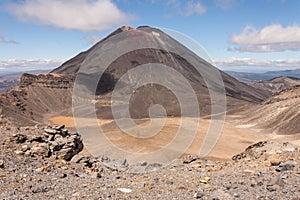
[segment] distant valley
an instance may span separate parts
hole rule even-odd
[[[229,71],[225,71],[225,72],[234,77],[240,81],[247,83],[252,83],[256,82],[270,80],[279,77],[284,76],[289,77],[300,78],[300,67],[299,69],[291,70],[275,71],[271,71],[263,73],[255,73],[241,72]]]

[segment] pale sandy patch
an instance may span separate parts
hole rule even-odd
[[[166,145],[175,137],[181,122],[180,118],[168,118],[165,125],[161,131],[153,137],[145,139],[140,139],[126,134],[120,130],[112,120],[99,120],[99,124],[103,125],[103,129],[107,136],[113,144],[127,151],[137,152],[141,152],[145,153],[154,151],[164,147]],[[227,122],[225,122],[222,133],[217,143],[207,157],[215,159],[224,159],[226,160],[231,159],[232,156],[241,152],[251,144],[268,139],[267,135],[253,131],[242,126],[244,128],[239,128]],[[195,139],[186,152],[189,154],[199,154],[204,137],[210,124],[210,120],[206,119],[201,119],[199,128]],[[68,127],[74,128],[74,120],[72,117],[58,116],[50,119],[51,122],[57,124],[64,124]],[[142,126],[147,124],[149,122],[146,118],[141,120],[136,120],[138,124]],[[90,123],[90,119],[81,119],[79,120],[85,120],[86,125]],[[88,153],[86,149],[84,153]]]

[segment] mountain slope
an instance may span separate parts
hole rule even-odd
[[[4,94],[0,95],[0,114],[4,116],[11,121],[16,124],[23,125],[31,125],[37,122],[44,122],[45,114],[55,113],[59,113],[66,109],[70,108],[71,102],[71,94],[74,80],[74,76],[64,75],[55,75],[49,74],[45,75],[41,75],[23,74],[18,85],[8,91]]]
[[[47,75],[32,76],[27,74],[22,76],[20,84],[5,94],[0,97],[0,104],[2,104],[2,114],[10,116],[12,118],[23,119],[19,121],[43,122],[49,115],[58,115],[63,111],[67,113],[71,113],[71,103],[73,84],[79,68],[88,55],[110,38],[122,34],[123,38],[132,37],[134,40],[135,35],[149,35],[149,33],[157,40],[159,39],[173,46],[182,52],[189,55],[195,55],[191,51],[161,31],[153,28],[144,26],[136,29],[128,27],[121,27],[111,34],[86,51],[79,54],[62,65]],[[105,118],[112,118],[111,110],[110,106],[112,91],[118,79],[129,70],[146,63],[160,63],[171,67],[183,75],[193,88],[200,103],[201,116],[210,115],[210,106],[211,102],[210,95],[202,75],[209,79],[214,77],[206,71],[218,70],[201,58],[196,57],[203,73],[200,75],[190,63],[180,55],[158,49],[140,49],[128,53],[121,56],[112,63],[106,70],[100,80],[96,92],[96,108],[98,117]],[[148,84],[137,89],[130,101],[130,112],[134,118],[141,118],[148,117],[148,110],[150,105],[159,103],[165,107],[168,115],[173,116],[179,116],[181,112],[178,101],[172,92],[164,87],[156,84]],[[268,96],[263,92],[239,81],[225,73],[220,71],[223,78],[227,97],[227,106],[229,111],[233,111],[245,103],[261,103]],[[97,81],[98,77],[89,76],[93,79]],[[141,76],[148,76],[146,73]]]
[[[253,127],[262,128],[271,132],[284,135],[299,134],[300,132],[300,86],[296,86],[286,90],[279,93],[275,94],[268,99],[261,105],[258,107],[251,109],[247,111],[245,116],[243,116],[244,120],[244,123],[248,124]]]
[[[277,93],[287,89],[291,88],[295,86],[300,85],[300,79],[292,77],[278,77],[267,81],[263,81],[255,83],[252,84],[252,86],[261,90],[264,90],[270,94],[275,93]]]
[[[182,74],[187,79],[188,79],[194,89],[195,89],[198,96],[199,102],[203,102],[203,105],[200,105],[203,114],[209,114],[210,99],[206,85],[202,77],[194,70],[192,65],[180,55],[176,55],[169,52],[165,52],[161,50],[149,49],[144,49],[142,50],[138,50],[121,56],[108,67],[105,74],[107,77],[100,80],[102,86],[101,93],[104,94],[109,93],[119,78],[129,70],[139,65],[147,63],[160,63],[171,66]],[[227,97],[228,95],[228,104],[229,110],[233,109],[243,101],[253,103],[260,103],[268,96],[259,90],[238,81],[224,72],[220,71],[222,77],[224,81]],[[123,31],[127,31],[129,35],[148,33],[155,32],[163,38],[163,41],[173,45],[178,49],[182,49],[185,53],[190,51],[176,41],[165,37],[165,33],[157,29],[143,26],[136,29],[125,27],[119,29],[87,51],[79,54],[72,59],[50,73],[67,74],[76,74],[79,67],[89,53],[93,51],[97,45],[99,45],[110,37]],[[151,103],[160,102],[166,106],[172,102],[174,102],[171,94],[164,95],[164,99],[159,99],[160,89],[164,90],[160,87],[152,88],[152,92],[149,93],[150,89],[146,87],[138,90],[134,97],[138,96],[138,94],[144,93],[144,98],[145,105],[139,105],[138,111],[136,111],[136,115],[140,115],[140,111],[146,112],[147,108]],[[178,105],[172,103],[173,111],[170,111],[170,115],[178,115]],[[200,65],[204,68],[208,66],[210,68],[214,68],[212,65],[199,58]],[[106,109],[101,106],[101,113],[106,113]],[[137,99],[132,102],[139,102]],[[146,117],[144,115],[136,117]],[[106,99],[108,103],[110,99]],[[145,98],[145,93],[148,94]],[[161,102],[168,101],[165,103]]]

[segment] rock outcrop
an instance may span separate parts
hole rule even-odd
[[[298,134],[300,133],[300,111],[299,107],[300,103],[300,86],[296,86],[289,89],[276,93],[269,98],[261,105],[257,107],[252,108],[243,112],[243,120],[242,120],[244,124],[249,124],[248,128],[249,127],[262,129],[266,132],[271,132],[279,134],[287,135]]]
[[[26,125],[34,124],[38,122],[43,122],[47,114],[55,113],[64,111],[65,109],[69,109],[71,104],[71,95],[75,76],[69,75],[59,75],[51,74],[41,75],[23,74],[18,85],[8,91],[4,94],[0,95],[0,111],[2,115],[8,120],[16,124],[22,125]]]
[[[271,94],[278,93],[282,91],[286,90],[295,86],[296,86],[300,85],[300,79],[292,77],[278,77],[267,81],[263,81],[255,83],[252,84],[252,86],[266,92],[267,94]]]
[[[11,141],[23,145],[19,149],[15,151],[16,154],[29,156],[47,158],[52,156],[58,159],[62,159],[68,161],[72,159],[72,157],[79,153],[83,148],[83,144],[80,136],[77,132],[73,133],[64,128],[64,126],[55,126],[51,127],[46,127],[43,132],[41,131],[34,135],[16,134],[12,136]]]

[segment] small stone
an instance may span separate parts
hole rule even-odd
[[[24,152],[20,150],[15,150],[17,151],[13,151],[18,155],[24,155]]]
[[[237,198],[241,196],[237,193],[234,193],[233,196]]]
[[[45,142],[43,138],[44,137],[38,136],[33,136],[31,140],[29,141],[32,142],[37,142],[42,143],[40,142]],[[49,138],[49,140],[50,140],[50,139]]]
[[[45,128],[44,131],[49,134],[54,135],[58,133],[57,130],[51,129],[49,129]]]
[[[0,160],[0,168],[4,168],[4,161],[2,160]]]
[[[256,183],[256,181],[252,180],[250,183],[250,185],[251,187],[255,187]]]
[[[47,187],[39,186],[34,186],[36,187],[31,187],[31,191],[34,193],[43,193],[48,191],[48,188]]]
[[[268,185],[267,188],[268,191],[272,192],[276,191],[276,187],[272,185]]]
[[[149,190],[151,190],[153,188],[151,184],[147,184],[148,191]]]
[[[256,184],[259,186],[263,186],[263,181],[262,183],[261,181]]]
[[[93,172],[91,175],[92,178],[101,178],[102,176],[100,172]]]
[[[33,155],[42,156],[49,157],[50,155],[50,150],[48,144],[44,143],[40,143],[40,144],[31,148],[31,152]]]
[[[21,151],[26,152],[26,151],[31,149],[30,148],[28,145],[24,145],[21,147]]]
[[[133,191],[131,189],[125,188],[118,188],[117,190],[124,193],[130,193]]]
[[[250,174],[254,174],[255,172],[253,170],[245,169],[244,172]]]
[[[72,194],[73,197],[76,197],[80,196],[80,192],[77,192]]]
[[[200,198],[204,197],[204,194],[200,192],[197,192],[194,194],[194,198],[198,199],[202,199]]]
[[[27,139],[27,137],[26,136],[21,134],[18,134],[13,136],[16,143],[24,143]]]
[[[288,178],[288,174],[283,174],[281,177],[281,179],[287,179]]]
[[[60,126],[56,126],[55,128],[58,132],[59,131],[65,128],[65,125],[58,125]]]
[[[182,160],[184,164],[188,164],[197,160],[198,158],[198,156],[192,155],[184,155],[182,158]]]
[[[232,186],[228,184],[228,185],[223,186],[228,190],[230,190]]]
[[[210,168],[209,167],[208,172],[215,172],[217,170],[214,168]]]
[[[44,167],[40,167],[35,170],[37,172],[50,172],[51,170],[50,166],[42,166]]]
[[[60,173],[57,175],[59,176],[57,177],[62,179],[67,177],[67,174],[65,173]]]
[[[155,171],[161,169],[162,165],[163,164],[157,163],[151,163],[150,165],[149,163],[145,169],[145,171],[152,172],[150,171]]]
[[[281,161],[279,160],[271,160],[270,162],[271,166],[276,166],[280,165]]]
[[[71,160],[71,162],[78,163],[82,162],[80,161],[82,160],[84,160],[82,159],[86,157],[82,155],[78,155],[78,154],[74,156]]]
[[[279,172],[292,170],[295,166],[296,165],[292,162],[287,162],[287,163],[279,165],[280,166],[276,168],[276,171]]]
[[[106,163],[108,165],[105,165],[113,170],[122,171],[123,171],[127,170],[129,165],[128,164],[127,160],[124,158],[119,158],[121,159],[117,159],[110,162]]]
[[[142,166],[146,166],[148,164],[147,161],[143,161],[139,164]]]
[[[210,182],[210,177],[205,177],[199,181],[201,182],[199,183],[204,183],[204,184],[208,183],[209,180]]]

